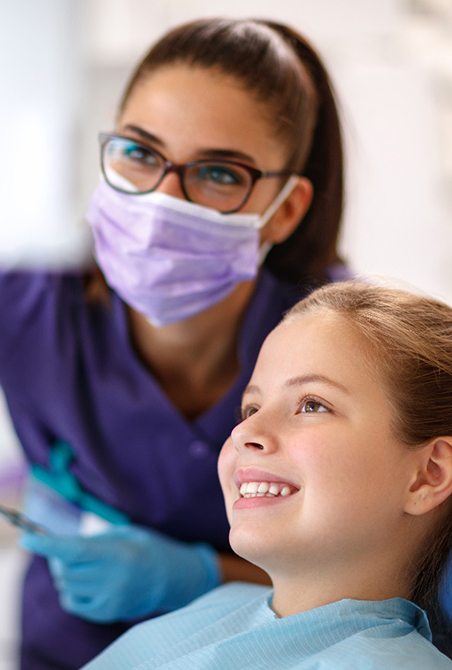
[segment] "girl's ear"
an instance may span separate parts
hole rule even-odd
[[[419,451],[418,467],[410,486],[404,510],[408,514],[419,516],[436,508],[452,494],[452,437],[441,437],[433,440]]]
[[[263,229],[262,241],[273,244],[277,244],[286,240],[295,230],[305,215],[312,201],[313,195],[313,187],[311,182],[305,177],[300,177],[294,188],[286,199]]]

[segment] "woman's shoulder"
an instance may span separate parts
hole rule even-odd
[[[73,308],[74,304],[82,306],[84,300],[83,291],[83,273],[68,273],[32,271],[2,270],[0,274],[0,311],[2,322],[5,326],[2,330],[2,337],[15,336],[26,328],[28,332],[49,324],[54,320],[62,321],[66,313]]]
[[[70,294],[81,293],[83,284],[83,272],[64,273],[55,271],[0,269],[0,310],[22,311],[27,305],[30,310],[38,304],[52,301],[62,293]]]
[[[42,271],[32,271],[2,270],[0,274],[0,316],[2,324],[0,331],[0,371],[2,375],[20,360],[24,366],[28,359],[35,360],[39,350],[52,350],[57,342],[64,342],[66,347],[77,335],[78,325],[87,308],[84,292],[84,281],[82,273],[66,273]]]
[[[349,280],[353,278],[354,274],[353,270],[344,262],[339,261],[326,267],[322,272],[317,275],[313,274],[308,274],[302,279],[295,283],[287,281],[277,277],[273,274],[264,266],[259,276],[257,293],[261,293],[265,295],[273,294],[282,297],[290,306],[310,292],[322,284]]]

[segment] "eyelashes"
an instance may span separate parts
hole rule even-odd
[[[323,401],[313,396],[307,396],[300,400],[299,405],[299,413],[308,414],[324,413],[330,411]]]
[[[236,407],[234,411],[234,425],[238,425],[240,423],[244,420],[243,413],[243,411],[241,407]]]
[[[241,413],[242,421],[248,418],[257,412],[259,408],[257,406],[253,405],[248,405],[243,408],[242,407]]]
[[[329,413],[333,411],[324,400],[312,394],[306,394],[297,400],[294,410],[294,415],[320,414]],[[251,403],[243,405],[241,409],[237,411],[237,421],[239,423],[249,418],[254,414],[259,411],[259,406]]]
[[[234,412],[235,425],[236,425],[242,422],[246,419],[253,414],[258,411],[258,407],[254,405],[245,405],[242,407],[237,407]]]

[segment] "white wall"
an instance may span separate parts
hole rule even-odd
[[[2,100],[0,108],[1,149],[0,174],[0,259],[2,263],[30,262],[45,258],[47,262],[57,264],[75,262],[83,257],[85,245],[73,214],[75,199],[75,179],[74,164],[77,100],[79,93],[79,55],[77,44],[75,3],[67,0],[3,0],[0,4],[0,87]],[[0,519],[0,670],[17,669],[16,652],[19,606],[18,589],[26,557],[16,546],[17,532]],[[23,470],[20,453],[6,410],[6,406],[0,392],[0,502],[10,504],[16,504]],[[0,324],[8,315],[0,316]]]
[[[80,255],[81,237],[74,213],[77,174],[74,158],[77,152],[76,141],[77,113],[80,119],[80,78],[81,66],[78,31],[80,30],[77,3],[70,0],[16,0],[0,3],[0,83],[2,94],[0,109],[0,126],[2,133],[0,172],[1,215],[0,224],[0,260],[14,262],[44,259],[48,262],[77,261]]]

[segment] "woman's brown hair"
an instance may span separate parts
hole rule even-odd
[[[291,309],[284,318],[292,319],[306,312],[330,310],[345,317],[370,345],[373,363],[383,377],[393,408],[393,429],[396,436],[410,448],[420,447],[436,437],[452,436],[452,307],[433,299],[405,291],[359,282],[348,281],[319,288]],[[452,546],[452,497],[443,503],[439,521],[435,526],[412,566],[414,575],[411,599],[427,611],[434,626],[444,625],[443,617],[438,601],[440,583]]]
[[[328,265],[338,262],[337,245],[342,210],[343,190],[343,155],[339,119],[332,89],[327,72],[320,58],[306,39],[289,27],[272,21],[208,18],[180,25],[167,33],[148,51],[133,73],[124,93],[119,109],[119,116],[126,105],[130,95],[137,85],[160,67],[180,63],[203,68],[215,68],[236,78],[263,106],[275,131],[287,148],[287,168],[308,178],[314,186],[314,198],[309,210],[293,234],[284,243],[274,246],[264,263],[272,273],[280,279],[295,283],[306,281],[312,284],[325,282]]]

